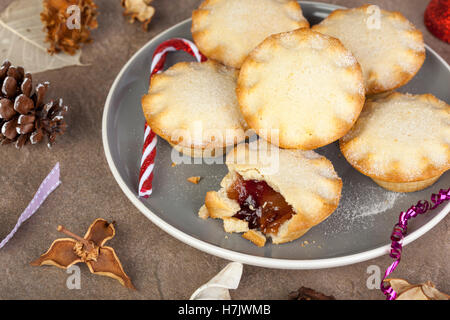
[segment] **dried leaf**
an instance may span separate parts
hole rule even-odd
[[[414,286],[405,291],[396,298],[396,300],[430,300],[423,292],[420,286]]]
[[[30,73],[36,73],[48,70],[57,69],[73,65],[82,65],[80,61],[81,51],[78,51],[73,57],[63,53],[49,55],[47,51],[48,49],[45,43],[46,35],[41,21],[40,14],[43,9],[42,0],[14,0],[0,15],[0,61],[9,59],[22,66]]]
[[[243,270],[243,265],[238,262],[231,262],[214,277],[210,281],[203,285],[194,292],[190,298],[190,300],[231,300],[231,297],[229,293],[229,289],[237,289],[239,285],[241,278]]]
[[[149,5],[153,0],[121,0],[121,5],[125,8],[124,15],[130,17],[130,24],[137,20],[143,23],[142,27],[144,30],[148,30],[148,26],[155,12],[155,9]]]
[[[422,289],[424,294],[428,297],[433,300],[449,300],[450,298],[450,296],[446,294],[441,292],[435,288],[434,284],[429,281],[428,281],[422,285]]]
[[[387,279],[383,281],[387,281],[392,288],[397,294],[396,300],[449,300],[450,296],[437,290],[432,282],[428,281],[426,283],[415,285],[411,284],[405,280],[401,279]]]

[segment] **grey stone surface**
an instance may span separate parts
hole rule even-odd
[[[106,163],[101,140],[101,120],[104,103],[109,89],[116,75],[129,58],[145,43],[160,32],[190,16],[191,12],[202,1],[196,0],[155,0],[154,5],[157,11],[149,32],[143,32],[139,24],[129,24],[123,17],[119,0],[97,0],[99,8],[99,28],[92,33],[94,42],[83,49],[82,61],[91,65],[87,67],[71,67],[56,71],[43,72],[34,76],[35,80],[48,80],[53,85],[48,97],[62,97],[72,108],[66,119],[70,125],[68,132],[60,138],[52,150],[48,150],[45,145],[25,148],[19,152],[12,146],[0,147],[0,239],[6,236],[30,200],[40,183],[56,162],[61,164],[62,185],[49,197],[37,214],[24,224],[14,238],[0,252],[0,299],[187,299],[198,286],[206,282],[226,265],[227,261],[204,253],[185,245],[159,229],[148,220],[129,202],[116,183]],[[32,267],[27,264],[44,252],[55,239],[61,236],[56,230],[57,224],[63,224],[74,232],[83,235],[92,221],[98,217],[117,221],[117,236],[110,243],[116,250],[125,268],[138,290],[134,291],[127,290],[110,278],[91,275],[86,266],[81,266],[81,290],[69,290],[66,286],[67,273],[63,270],[53,267]],[[392,262],[388,255],[370,261],[339,268],[305,271],[277,270],[245,266],[240,288],[232,293],[232,297],[238,299],[286,299],[289,292],[301,286],[307,286],[342,299],[384,299],[379,290],[369,290],[366,285],[368,265],[378,265],[382,271]],[[449,259],[449,217],[425,235],[405,248],[401,264],[394,275],[415,282],[431,280],[443,291],[450,292]],[[427,43],[449,62],[450,46],[433,37],[423,25],[423,14],[428,0],[373,0],[372,4],[377,4],[386,9],[400,11],[423,31]],[[331,3],[347,6],[358,6],[366,2],[355,0],[330,0]],[[12,1],[0,0],[0,10]]]

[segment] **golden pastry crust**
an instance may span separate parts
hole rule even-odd
[[[203,54],[226,65],[239,69],[248,53],[267,37],[273,34],[305,27],[309,27],[309,23],[303,16],[301,8],[297,1],[289,0],[205,0],[192,14],[192,27],[191,31],[195,42]]]
[[[358,8],[348,9],[340,9],[333,12],[319,24],[312,27],[313,30],[338,38],[355,56],[361,65],[364,75],[366,86],[367,94],[375,94],[395,89],[408,83],[417,73],[425,61],[425,47],[422,33],[400,13],[383,10],[376,6],[368,4]]]
[[[290,150],[279,149],[269,144],[270,152],[279,152],[277,156],[279,162],[276,168],[272,167],[274,158],[268,159],[260,143],[254,142],[250,144],[240,144],[231,152],[227,156],[227,164],[229,172],[222,181],[220,191],[209,191],[205,198],[205,206],[199,211],[199,215],[204,219],[209,217],[224,219],[224,228],[226,232],[249,232],[248,222],[233,217],[240,209],[238,202],[228,198],[227,191],[240,175],[244,180],[255,180],[264,181],[272,188],[281,194],[294,210],[295,214],[279,227],[277,234],[265,234],[272,238],[273,243],[278,244],[292,241],[302,236],[312,227],[320,223],[335,211],[339,203],[342,187],[342,181],[337,175],[330,161],[312,151]],[[253,241],[258,245],[262,244],[260,238],[252,232],[246,234],[246,239]]]
[[[226,147],[212,148],[203,148],[183,147],[169,142],[170,145],[176,150],[184,155],[194,158],[213,158],[225,155],[226,153]]]
[[[242,237],[252,242],[259,247],[263,247],[264,246],[266,242],[266,238],[260,231],[250,230],[248,231],[242,235]]]
[[[434,184],[441,176],[440,174],[439,176],[433,177],[432,178],[420,181],[408,182],[404,182],[400,183],[383,181],[382,180],[374,179],[372,180],[382,187],[388,190],[396,192],[414,192],[425,189],[426,188]]]
[[[349,131],[361,112],[365,99],[362,71],[354,56],[337,39],[306,29],[300,29],[270,36],[249,54],[240,71],[237,88],[237,93],[240,109],[249,126],[266,140],[283,148],[310,150],[321,147],[339,139]],[[271,135],[277,130],[274,135],[276,140]]]
[[[370,177],[387,189],[403,192],[417,191],[426,187],[433,183],[446,171],[450,169],[450,106],[430,94],[419,95],[403,94],[395,92],[385,97],[368,99],[360,117],[350,132],[340,140],[340,147],[343,154],[349,163],[360,172]]]
[[[196,156],[203,156],[210,153],[214,156],[214,149],[220,150],[228,146],[232,146],[244,140],[247,126],[239,110],[235,93],[237,75],[237,71],[213,61],[208,61],[203,63],[193,62],[180,62],[163,72],[152,76],[149,93],[142,98],[142,106],[147,122],[155,133],[167,141],[178,150],[188,154],[192,152]]]

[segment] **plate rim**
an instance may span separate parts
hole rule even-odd
[[[293,260],[256,256],[223,248],[199,239],[187,234],[171,225],[158,216],[151,210],[145,206],[143,202],[137,197],[136,192],[130,189],[125,182],[119,172],[112,157],[107,132],[107,122],[113,93],[126,70],[129,66],[147,47],[156,42],[174,29],[192,20],[188,18],[165,30],[152,38],[135,53],[125,64],[115,78],[113,83],[110,88],[104,107],[102,118],[102,143],[108,165],[116,181],[121,189],[127,197],[141,213],[157,226],[164,231],[178,240],[190,246],[207,253],[228,260],[235,261],[254,266],[279,269],[308,270],[338,267],[358,263],[379,257],[390,252],[390,243],[373,249],[349,255],[331,258],[304,260]],[[436,226],[439,222],[445,218],[450,211],[450,202],[445,207],[423,226],[409,234],[404,238],[403,245],[405,246],[422,236]],[[316,5],[323,5],[337,9],[346,7],[321,2],[303,1],[299,1],[300,3]],[[446,61],[434,50],[425,44],[426,49],[438,58],[450,72],[450,67]]]

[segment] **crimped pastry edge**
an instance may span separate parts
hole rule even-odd
[[[258,51],[266,42],[271,41],[276,42],[278,38],[285,34],[307,31],[322,35],[321,33],[312,30],[308,28],[301,28],[296,30],[275,34],[268,37],[253,50],[246,58],[240,70],[237,82],[236,92],[238,100],[239,107],[243,116],[249,127],[255,131],[259,135],[269,142],[281,148],[287,149],[313,150],[332,143],[338,140],[350,131],[353,126],[356,122],[363,108],[365,101],[365,94],[353,95],[354,100],[358,102],[358,107],[355,111],[355,115],[352,122],[346,122],[336,117],[335,120],[339,124],[340,130],[330,137],[321,139],[317,137],[308,139],[308,142],[300,142],[284,141],[277,135],[278,141],[272,141],[271,136],[266,134],[269,128],[263,128],[258,124],[259,115],[256,113],[247,112],[251,107],[244,103],[246,92],[246,79],[248,76],[247,65],[251,65],[255,61],[253,58],[253,53]],[[360,64],[357,62],[351,69],[359,74],[359,80],[364,86],[364,78]],[[339,39],[324,34],[325,37],[329,38],[339,46],[347,50],[343,45]]]
[[[196,31],[203,28],[197,27],[202,23],[200,22],[208,13],[207,7],[212,4],[215,0],[204,0],[197,9],[193,11],[192,20],[191,33],[194,41],[202,53],[210,59],[213,59],[233,68],[240,69],[246,57],[244,56],[240,58],[228,53],[224,45],[220,44],[213,46],[209,42],[206,30]],[[310,24],[305,17],[302,21],[296,22],[298,24],[298,28],[309,28]],[[290,1],[286,3],[295,7],[296,10],[299,10],[303,17],[303,12],[300,4],[296,1]]]
[[[233,146],[245,140],[247,127],[246,124],[240,124],[235,126],[235,128],[227,128],[227,132],[232,133],[235,141],[228,143],[225,140],[219,143],[220,139],[214,142],[210,141],[206,144],[198,145],[189,144],[183,141],[175,141],[171,138],[170,134],[166,132],[158,122],[158,117],[150,116],[148,110],[151,109],[152,98],[154,94],[150,94],[151,86],[150,87],[148,93],[142,97],[141,102],[144,115],[147,123],[158,136],[165,140],[174,147],[177,146],[177,150],[187,155],[192,155],[194,157],[203,157],[203,154],[216,154],[214,150],[218,150]],[[167,69],[183,69],[187,68],[192,64],[196,64],[199,62],[180,62]],[[157,82],[161,78],[165,77],[164,72],[162,73],[156,74],[151,77],[151,83]],[[209,60],[202,64],[210,64],[216,68],[222,67],[222,65],[215,61]],[[234,70],[237,78],[238,70]]]
[[[422,172],[413,179],[407,178],[400,174],[398,169],[400,164],[397,162],[393,161],[389,166],[392,170],[377,175],[369,173],[373,171],[368,158],[364,158],[357,161],[352,161],[349,156],[347,145],[351,140],[344,142],[345,136],[339,140],[339,147],[341,152],[351,166],[361,173],[371,178],[379,184],[383,184],[387,186],[392,185],[392,188],[402,189],[401,185],[395,188],[394,184],[405,184],[406,187],[408,183],[414,184],[415,183],[419,184],[423,181],[433,180],[433,178],[439,177],[447,171],[450,170],[450,160],[446,166],[437,167],[430,163],[428,165]],[[367,104],[373,101],[393,99],[400,96],[409,95],[394,91],[388,94],[383,94],[374,96],[366,101]],[[422,94],[418,95],[412,95],[421,100],[425,100],[428,102],[436,104],[440,104],[445,101],[440,100],[431,94]],[[450,111],[450,105],[447,105]],[[450,152],[449,154],[449,160],[450,158]]]
[[[415,51],[414,53],[416,62],[416,70],[412,73],[404,71],[398,64],[396,67],[397,71],[394,85],[389,86],[382,83],[376,77],[376,73],[371,73],[372,78],[366,85],[366,95],[374,95],[397,89],[405,85],[415,77],[420,70],[424,63],[426,58],[426,53],[424,40],[422,32],[415,26],[414,35],[419,36],[424,47],[424,51],[422,52]],[[356,10],[365,10],[372,6],[371,4],[366,4],[356,8],[338,9],[329,14],[323,21],[327,19],[331,19],[344,14],[349,11]],[[381,12],[387,13],[405,22],[411,23],[413,25],[401,12],[384,10],[380,8]],[[322,27],[320,23],[310,28],[319,32]]]

